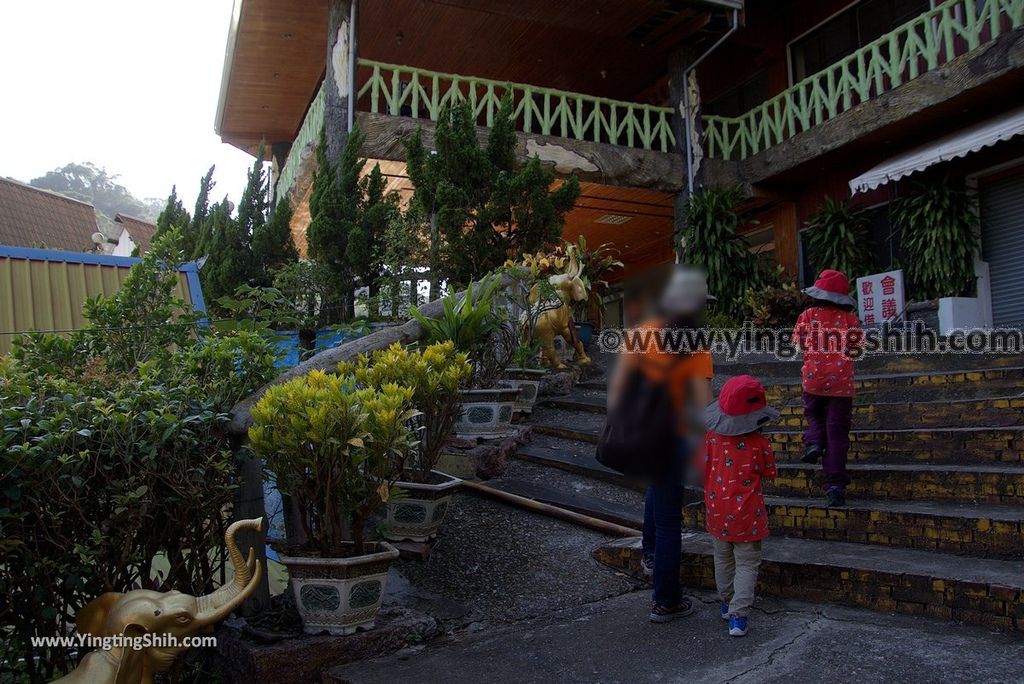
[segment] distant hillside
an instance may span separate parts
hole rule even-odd
[[[89,162],[71,163],[31,180],[30,185],[60,193],[70,197],[91,203],[97,211],[97,220],[104,232],[112,228],[114,216],[121,213],[154,222],[162,209],[165,200],[149,198],[142,200],[135,197],[123,186],[116,182],[118,176],[110,174],[105,170]]]

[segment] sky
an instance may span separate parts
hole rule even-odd
[[[138,198],[166,197],[174,184],[190,212],[202,177],[211,164],[216,164],[214,199],[229,194],[236,205],[253,157],[218,140],[214,127],[232,0],[176,0],[167,3],[150,0],[0,0],[0,126],[5,138],[0,149],[0,175],[27,181],[68,163],[89,161],[121,177],[117,180]]]

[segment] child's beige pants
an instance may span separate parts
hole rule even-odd
[[[715,574],[717,588],[722,601],[728,603],[730,615],[746,616],[754,601],[759,567],[761,560],[761,542],[728,542],[713,537]]]

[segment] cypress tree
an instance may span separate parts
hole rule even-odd
[[[264,286],[270,286],[273,281],[275,273],[285,266],[298,260],[298,253],[293,241],[290,226],[293,213],[289,200],[285,197],[278,201],[266,222],[253,232],[251,246],[257,269],[257,282]]]
[[[360,198],[357,221],[348,237],[345,256],[351,270],[369,290],[371,297],[377,295],[379,290],[379,281],[383,267],[383,255],[382,243],[390,224],[399,211],[397,193],[387,193],[387,180],[381,171],[379,164],[375,164],[370,173],[361,179],[359,184]]]
[[[191,217],[183,205],[176,193],[176,186],[172,186],[172,191],[168,198],[164,208],[159,215],[156,222],[157,228],[153,236],[154,240],[171,230],[176,228],[182,230],[187,229],[191,222]]]
[[[211,166],[200,182],[200,190],[198,195],[190,224],[182,230],[182,244],[187,258],[195,259],[209,253],[201,247],[205,237],[204,233],[206,220],[210,214],[209,197],[215,184],[212,178],[216,166]]]

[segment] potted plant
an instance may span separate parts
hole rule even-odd
[[[451,498],[461,481],[435,469],[443,448],[461,411],[460,386],[469,378],[471,370],[467,355],[456,350],[452,341],[431,345],[420,351],[406,349],[397,343],[386,349],[376,351],[369,355],[360,355],[357,360],[339,365],[339,374],[353,376],[361,387],[377,387],[401,384],[412,389],[414,406],[419,410],[415,419],[419,441],[410,461],[403,462],[399,480],[395,482],[396,493],[386,502],[383,535],[391,541],[409,540],[423,542],[435,537],[448,511]]]
[[[580,269],[579,277],[583,282],[588,293],[588,298],[573,305],[577,332],[584,345],[590,344],[595,325],[599,328],[603,325],[604,296],[610,285],[605,279],[610,271],[625,267],[617,257],[619,251],[609,243],[604,243],[592,250],[588,249],[585,237],[581,234],[576,243],[565,241],[564,250],[569,262],[574,257]],[[593,322],[590,317],[592,312],[594,316]]]
[[[372,388],[357,388],[357,379],[316,371],[270,388],[252,410],[253,423],[249,431],[252,449],[263,458],[282,492],[294,499],[306,543],[300,547],[283,544],[277,547],[281,562],[287,567],[296,605],[307,633],[347,634],[372,627],[382,599],[389,565],[398,557],[398,551],[386,542],[368,542],[365,538],[366,523],[386,501],[404,463],[417,442],[408,422],[417,414],[412,408],[413,389],[390,384]]]
[[[415,309],[413,314],[425,329],[430,343],[451,341],[457,350],[468,355],[471,372],[460,393],[462,410],[455,424],[455,431],[458,436],[466,438],[495,438],[504,436],[510,429],[518,389],[506,385],[499,385],[499,378],[511,360],[514,347],[515,325],[510,321],[507,312],[495,306],[495,295],[502,281],[500,277],[490,276],[477,285],[469,285],[463,297],[451,291],[446,298],[439,318],[427,318]]]

